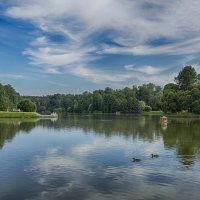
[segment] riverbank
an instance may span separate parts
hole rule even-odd
[[[192,113],[184,112],[180,112],[182,113],[168,113],[164,114],[168,117],[173,118],[200,118],[200,115]]]
[[[59,116],[55,115],[40,115],[39,113],[33,112],[4,112],[0,111],[0,118],[46,118],[56,118]],[[200,118],[200,115],[198,115],[191,113],[165,113],[161,111],[154,111],[146,112],[142,111],[144,112],[139,113],[139,115],[158,116],[166,115],[167,117],[174,118]],[[94,115],[98,114],[99,115],[105,115],[105,112],[104,114],[100,113],[93,113]],[[119,114],[122,115],[131,115],[129,114]],[[79,113],[75,113],[79,115],[81,114]],[[109,114],[112,115],[114,114]]]
[[[153,115],[162,116],[164,115],[171,118],[200,118],[200,115],[192,113],[185,112],[175,113],[165,113],[162,111],[152,111],[148,112],[141,112],[141,115]]]
[[[142,110],[141,115],[153,115],[160,116],[164,115],[164,112],[162,111],[151,111],[147,112],[143,111]]]
[[[34,112],[0,112],[0,118],[39,118],[40,116],[38,113]]]
[[[56,118],[59,117],[55,114],[56,115],[40,115],[39,113],[33,112],[4,112],[0,111],[0,118]]]

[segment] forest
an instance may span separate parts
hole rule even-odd
[[[200,76],[192,66],[186,66],[179,72],[178,76],[174,78],[174,83],[167,84],[163,87],[155,85],[151,83],[145,84],[141,86],[132,86],[132,88],[114,89],[108,87],[103,90],[96,90],[92,92],[85,91],[81,94],[58,94],[42,96],[21,96],[9,85],[0,85],[0,110],[3,111],[11,110],[14,108],[24,108],[24,105],[30,105],[33,112],[37,107],[37,112],[44,114],[48,114],[52,112],[63,113],[114,113],[118,112],[123,113],[139,113],[142,111],[157,111],[161,110],[167,113],[171,113],[186,112],[200,114]],[[27,112],[29,109],[26,109]]]
[[[120,90],[120,89],[115,90],[108,87],[103,90],[96,90],[92,93],[88,92],[83,92],[85,93],[75,95],[69,94],[64,95],[60,94],[51,95],[40,97],[25,97],[35,102],[40,113],[53,112],[51,111],[58,112],[81,113],[113,113],[117,112],[126,113],[138,113],[143,110],[149,111],[154,110],[159,110],[162,91],[161,87],[155,85],[150,83],[146,85],[140,86],[137,89],[136,85],[131,88],[126,87],[126,88]]]

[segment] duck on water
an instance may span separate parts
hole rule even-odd
[[[133,160],[133,162],[140,162],[142,160],[137,158],[132,158]]]
[[[156,158],[160,156],[157,154],[151,154],[151,157],[154,158]]]

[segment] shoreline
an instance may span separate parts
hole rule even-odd
[[[50,119],[54,119],[58,118],[58,115],[56,114],[46,115],[42,115],[36,112],[8,112],[0,111],[0,118],[33,118]],[[145,112],[137,113],[137,115],[146,116],[160,116],[164,115],[170,118],[175,118],[196,119],[200,119],[200,115],[196,115],[191,113],[184,114],[186,113],[174,113],[176,114],[169,113],[165,113],[161,111],[151,111],[149,112]],[[114,115],[118,116],[129,115],[136,115],[133,113],[122,113],[118,115],[119,114],[111,113],[67,113],[65,114],[76,115]]]
[[[178,114],[165,114],[167,117],[172,118],[179,118],[192,119],[200,119],[200,115],[186,115],[182,114],[184,115]]]
[[[58,116],[56,115],[42,115],[36,112],[4,112],[0,111],[0,118],[47,118],[51,119],[54,118],[58,118]]]

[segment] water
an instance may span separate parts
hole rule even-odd
[[[112,199],[119,200],[163,200],[175,199],[188,200],[199,200],[200,196],[199,190],[200,186],[200,120],[184,119],[171,119],[167,127],[162,127],[159,123],[159,117],[147,116],[102,116],[76,115],[63,118],[56,121],[46,120],[32,120],[0,119],[0,199],[3,200],[67,200],[108,200]],[[141,159],[141,162],[132,162],[132,156]],[[159,158],[151,158],[151,153],[159,154]]]

